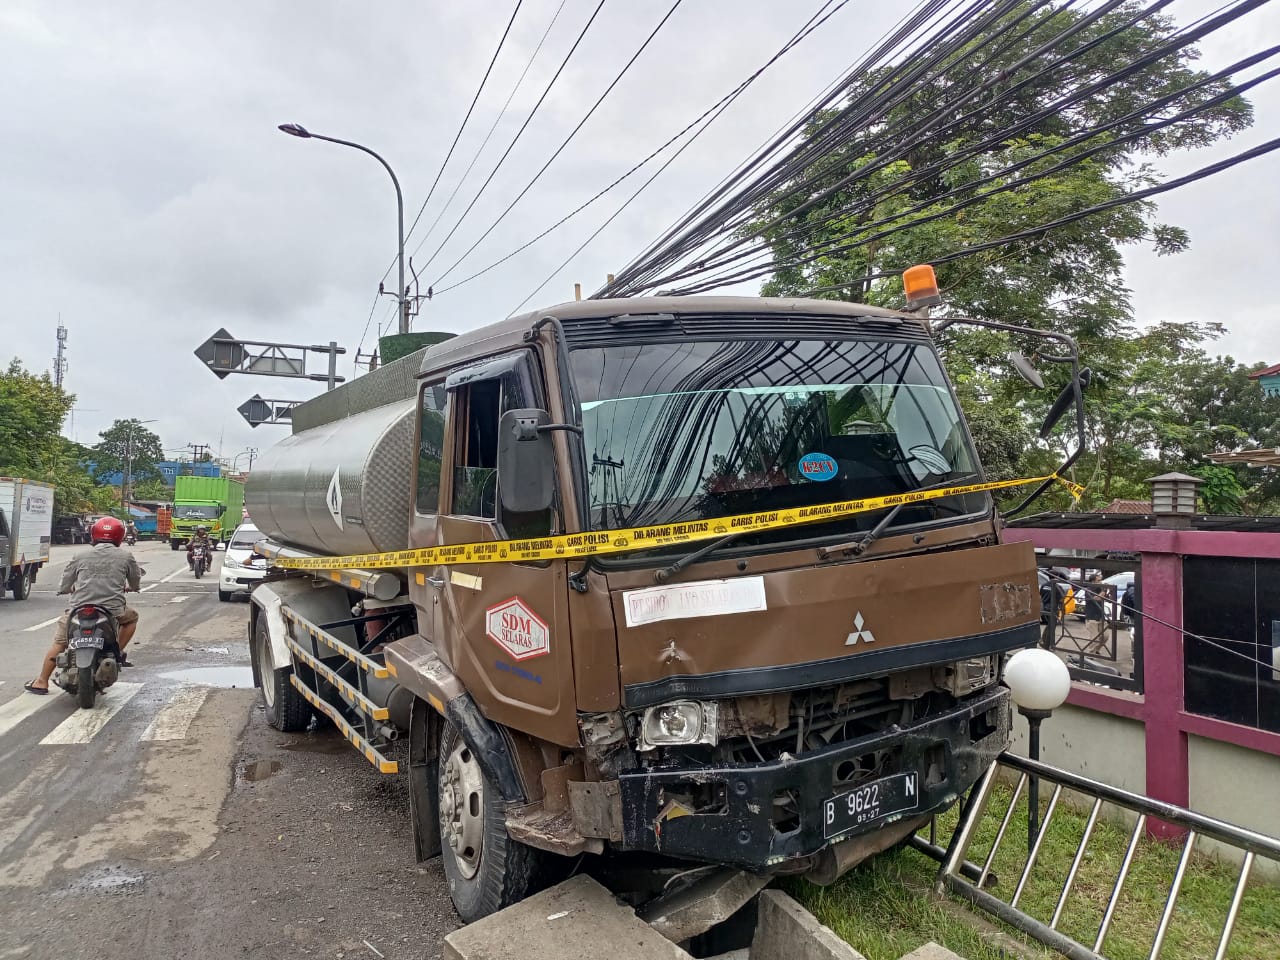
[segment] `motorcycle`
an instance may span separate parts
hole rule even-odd
[[[91,604],[83,604],[71,610],[67,629],[68,647],[56,659],[57,673],[53,679],[55,684],[77,699],[79,707],[92,710],[98,692],[103,691],[117,681],[119,674],[119,652],[116,618],[103,607]]]
[[[208,568],[208,559],[206,549],[203,545],[198,545],[192,548],[192,566],[196,579],[200,579]]]
[[[127,546],[132,546],[136,544],[136,536],[132,533],[127,533],[125,538],[125,542]]]

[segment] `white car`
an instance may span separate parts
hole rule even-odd
[[[237,593],[248,594],[253,584],[267,574],[265,559],[253,552],[253,545],[264,536],[252,523],[245,521],[236,529],[227,545],[221,565],[218,595],[220,601],[228,601]]]

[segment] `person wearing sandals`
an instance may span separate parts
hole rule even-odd
[[[136,630],[139,615],[125,603],[125,592],[139,591],[142,570],[129,550],[121,548],[125,533],[124,523],[113,517],[104,517],[95,522],[91,531],[91,547],[77,554],[68,564],[63,574],[58,594],[73,594],[72,608],[84,604],[99,605],[111,613],[117,622],[120,666],[130,666],[124,655],[125,648]],[[43,663],[39,678],[24,683],[24,689],[31,694],[44,695],[48,693],[50,678],[56,666],[56,658],[66,648],[70,608],[58,620],[52,645]]]

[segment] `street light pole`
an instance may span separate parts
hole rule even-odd
[[[396,192],[398,216],[398,278],[397,297],[399,308],[399,334],[408,333],[410,324],[410,302],[406,295],[404,245],[404,217],[402,191],[397,177],[385,159],[373,150],[359,143],[312,133],[299,124],[280,124],[278,129],[292,136],[304,139],[315,139],[346,146],[362,151],[378,160],[391,177]]]

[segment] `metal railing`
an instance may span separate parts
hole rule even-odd
[[[1208,839],[1237,848],[1244,854],[1213,960],[1223,960],[1229,946],[1256,855],[1280,862],[1280,840],[1170,804],[1114,787],[1039,762],[1005,753],[991,766],[969,794],[944,855],[937,880],[938,892],[950,891],[1072,960],[1106,960],[1103,948],[1114,921],[1122,893],[1149,818],[1180,826],[1187,831],[1150,949],[1149,960],[1159,959],[1197,839]],[[1059,929],[1104,803],[1137,815],[1126,849],[1091,946],[1070,937]],[[1065,789],[1092,800],[1083,831],[1051,916],[1047,924],[1019,909]],[[1054,785],[1041,825],[1008,903],[990,892],[993,867],[1024,790],[1034,777]],[[1015,772],[1019,777],[987,855],[981,865],[966,860],[985,814],[1001,767]],[[912,845],[936,857],[941,852],[937,846],[917,836]]]

